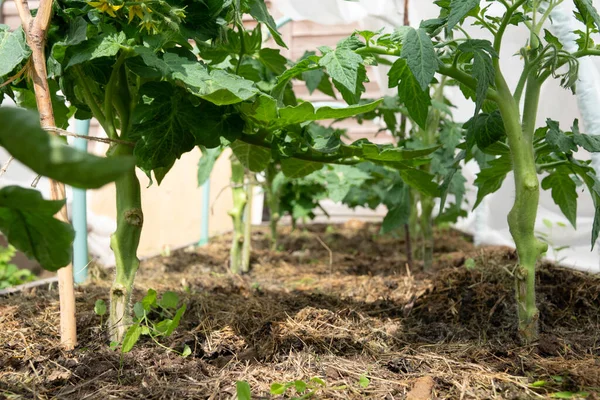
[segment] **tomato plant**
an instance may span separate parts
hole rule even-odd
[[[543,28],[553,10],[564,1],[510,0],[490,1],[505,9],[501,15],[492,14],[490,5],[478,0],[437,0],[441,15],[435,19],[423,21],[418,29],[403,28],[391,34],[381,34],[377,32],[359,32],[340,43],[335,50],[324,50],[314,63],[328,67],[334,57],[357,82],[363,81],[360,69],[384,56],[396,57],[389,73],[390,86],[397,87],[400,99],[415,122],[425,130],[429,107],[432,103],[430,88],[436,76],[441,76],[459,85],[466,97],[473,100],[475,107],[474,117],[466,124],[466,138],[456,162],[441,187],[445,192],[462,159],[471,159],[474,147],[493,157],[479,173],[475,183],[478,188],[476,207],[485,196],[497,190],[509,172],[513,171],[515,184],[515,202],[508,216],[509,229],[517,247],[519,263],[514,273],[518,306],[519,332],[526,343],[537,340],[539,315],[535,299],[535,272],[536,262],[547,246],[536,238],[534,230],[538,206],[540,186],[538,174],[543,173],[542,188],[551,191],[554,200],[571,223],[575,225],[577,184],[586,184],[596,206],[596,213],[592,233],[592,245],[596,242],[600,229],[600,183],[589,162],[575,159],[574,154],[580,147],[592,153],[600,151],[600,141],[595,137],[581,133],[576,121],[570,132],[564,132],[556,121],[548,120],[545,126],[538,128],[536,122],[541,88],[549,78],[557,78],[565,89],[574,89],[577,80],[578,58],[600,54],[590,37],[600,28],[600,17],[590,0],[574,0],[577,18],[582,24],[582,29],[574,32],[578,37],[579,49],[572,54],[564,50],[559,40]],[[518,84],[513,89],[507,84],[500,60],[505,32],[510,25],[524,26],[529,30],[529,36],[520,51],[523,63]],[[460,27],[464,23],[471,23],[481,28],[481,37],[472,37]],[[346,95],[345,100],[353,102],[356,98]]]

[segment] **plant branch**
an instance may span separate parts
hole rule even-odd
[[[500,54],[502,39],[505,32],[515,11],[528,0],[517,0],[512,6],[508,8],[504,16],[496,34],[495,35],[494,42],[493,46],[497,53]],[[498,63],[498,59],[496,59],[495,62]]]
[[[32,17],[26,0],[15,0],[15,4],[17,8],[20,19],[22,23],[23,29],[28,36],[31,27],[32,21]]]
[[[79,138],[91,141],[94,141],[109,144],[121,144],[133,147],[135,146],[135,143],[123,140],[97,137],[76,134],[59,128],[53,127],[49,127],[47,128],[43,128],[47,131],[55,133],[61,136],[65,136]]]
[[[114,115],[113,98],[115,91],[120,69],[127,55],[127,52],[122,50],[115,64],[112,69],[111,75],[105,89],[104,112],[105,122],[109,130],[107,132],[109,138],[114,139],[119,138],[114,123]]]

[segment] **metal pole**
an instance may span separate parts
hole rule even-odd
[[[74,279],[75,283],[80,284],[84,282],[88,276],[88,261],[87,206],[86,189],[81,189],[73,188],[73,204],[72,221],[75,232],[75,238],[73,246],[73,255]],[[89,120],[76,120],[75,127],[76,133],[83,135],[88,135],[90,122]],[[87,140],[80,138],[74,138],[74,147],[83,151],[87,151]]]

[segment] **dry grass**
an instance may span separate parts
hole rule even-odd
[[[271,253],[263,230],[255,234],[252,274],[240,278],[225,272],[229,238],[220,238],[202,250],[176,252],[173,256],[145,261],[138,280],[137,298],[143,297],[142,287],[177,291],[189,307],[181,326],[163,344],[178,350],[190,345],[193,355],[184,359],[145,340],[128,355],[109,350],[99,318],[92,312],[95,299],[106,298],[110,282],[102,270],[96,270],[94,282],[77,289],[79,348],[67,353],[57,347],[58,306],[57,293],[40,288],[14,296],[0,298],[0,396],[12,399],[235,399],[235,381],[247,380],[256,399],[268,399],[270,384],[319,377],[328,384],[314,395],[319,399],[418,399],[423,388],[433,398],[445,399],[542,398],[555,391],[588,391],[593,399],[600,387],[600,278],[545,265],[540,271],[539,300],[542,313],[542,339],[537,346],[522,347],[514,336],[511,266],[515,263],[512,251],[504,248],[477,249],[455,232],[440,233],[435,272],[408,271],[404,265],[403,246],[398,239],[374,237],[377,227],[369,226],[339,227],[332,231],[317,226],[306,232],[285,233],[282,252]],[[469,271],[462,264],[470,256],[478,267]],[[542,378],[549,383],[535,390],[529,384]],[[371,380],[366,389],[358,383],[362,374]],[[326,246],[314,238],[317,233]]]

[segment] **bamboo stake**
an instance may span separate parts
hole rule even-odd
[[[27,42],[31,49],[32,53],[30,61],[30,76],[33,82],[38,111],[40,116],[41,127],[48,130],[55,128],[55,123],[47,77],[45,50],[46,36],[50,22],[52,7],[52,0],[41,0],[36,16],[32,19],[27,0],[14,0],[26,35]],[[75,313],[75,302],[72,263],[57,272],[59,284],[60,310],[60,323],[61,345],[67,350],[72,350],[77,343]],[[65,184],[50,180],[51,200],[60,200],[65,199]],[[56,216],[60,220],[68,223],[67,209],[65,205]]]

